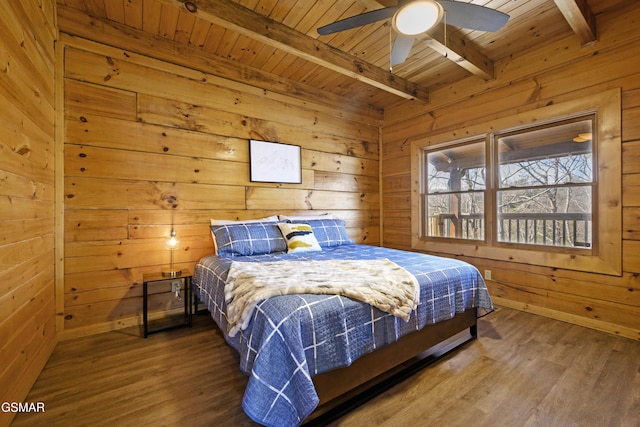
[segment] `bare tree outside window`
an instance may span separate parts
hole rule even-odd
[[[430,152],[425,155],[427,175],[427,191],[425,203],[427,213],[425,230],[429,236],[447,237],[464,239],[481,240],[485,239],[484,214],[486,183],[485,144],[484,140]]]
[[[496,242],[580,248],[592,248],[593,228],[592,219],[595,182],[594,175],[593,129],[595,117],[589,116],[526,129],[499,133],[490,140],[481,139],[441,148],[425,148],[423,156],[424,168],[426,172],[423,199],[425,218],[424,228],[426,236],[474,240],[485,240],[485,203],[488,191],[495,188],[494,225]],[[486,143],[494,143],[493,150],[496,154],[495,166],[485,157]],[[495,183],[487,182],[487,167],[495,171]]]
[[[593,170],[592,118],[583,118],[530,130],[513,132],[496,138],[499,155],[497,206],[498,219],[497,230],[498,241],[505,242],[540,245],[590,248],[592,243]]]

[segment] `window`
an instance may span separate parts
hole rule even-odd
[[[496,133],[485,138],[434,148],[424,147],[425,193],[425,236],[485,241],[485,193],[493,190],[486,182],[486,159],[487,145],[492,143],[491,152],[497,153],[497,159],[487,165],[498,179],[494,185],[496,194],[495,201],[496,234],[492,240],[505,243],[578,248],[592,248],[594,175],[593,166],[593,129],[595,116],[590,116],[556,122],[541,126]]]
[[[593,232],[593,195],[595,190],[593,140],[594,115],[534,128],[496,134],[493,139],[494,149],[498,154],[496,170],[497,178],[496,211],[497,215],[496,238],[498,242],[573,248],[591,248]]]
[[[484,240],[484,210],[486,185],[485,146],[484,140],[471,142],[442,149],[425,151],[426,189],[425,199],[426,235],[431,236],[477,240]]]
[[[572,101],[548,106],[483,123],[433,134],[412,142],[412,245],[414,249],[463,256],[492,259],[583,271],[620,275],[622,268],[620,93],[619,88]]]

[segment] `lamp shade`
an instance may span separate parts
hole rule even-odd
[[[436,0],[416,0],[407,3],[399,8],[392,18],[392,24],[395,31],[405,35],[416,35],[427,31],[440,21],[443,15],[444,11],[441,5]]]

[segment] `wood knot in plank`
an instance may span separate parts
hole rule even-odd
[[[20,155],[24,156],[28,156],[31,152],[31,148],[25,145],[24,145],[17,148],[16,148],[15,152]]]
[[[185,1],[184,4],[186,10],[191,13],[196,13],[198,9],[196,4],[194,2],[190,1]]]

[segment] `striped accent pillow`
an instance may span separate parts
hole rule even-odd
[[[302,223],[279,223],[278,225],[287,244],[287,252],[290,253],[300,252],[321,251],[322,249],[314,235],[312,227],[310,225]]]

